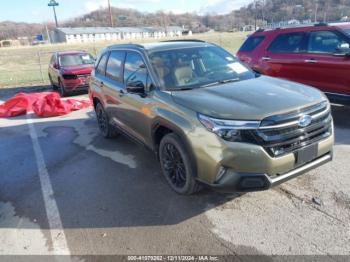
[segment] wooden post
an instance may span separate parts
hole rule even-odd
[[[42,69],[41,60],[41,56],[40,52],[41,51],[37,52],[38,59],[40,71],[42,83],[46,82],[44,81],[44,77]]]

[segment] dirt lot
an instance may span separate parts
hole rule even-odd
[[[222,195],[208,189],[195,196],[185,197],[173,193],[161,175],[158,163],[150,152],[121,136],[113,140],[105,140],[99,134],[92,109],[82,110],[66,116],[47,119],[38,119],[32,116],[0,120],[0,254],[62,254],[85,255],[108,254],[217,254],[324,255],[325,261],[348,261],[350,253],[350,107],[334,105],[332,109],[336,128],[336,142],[333,162],[269,191],[241,195]],[[0,100],[9,97],[12,91],[0,91]],[[273,261],[273,257],[265,257],[265,261]],[[348,255],[348,257],[339,257],[333,255]]]

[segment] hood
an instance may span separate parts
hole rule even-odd
[[[91,72],[94,66],[93,64],[89,64],[87,65],[69,66],[61,67],[61,72],[64,74],[72,74],[76,75],[85,74],[91,74]]]
[[[216,118],[240,120],[261,120],[271,115],[282,114],[318,103],[322,101],[326,100],[325,96],[317,89],[300,84],[271,77],[262,76],[258,78],[204,88],[200,88],[186,91],[173,91],[172,95],[174,102],[202,114]]]

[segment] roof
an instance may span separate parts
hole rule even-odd
[[[350,23],[348,22],[338,22],[334,23],[325,23],[307,24],[289,25],[288,26],[273,28],[269,28],[265,29],[263,28],[256,31],[256,33],[258,33],[269,32],[269,31],[273,32],[277,30],[287,30],[287,31],[291,30],[291,31],[295,29],[295,30],[299,30],[304,28],[317,27],[333,27],[346,28],[350,28]]]
[[[70,50],[68,51],[60,51],[56,53],[59,55],[67,55],[78,54],[87,53],[86,51],[82,50]]]
[[[165,27],[76,27],[72,28],[68,27],[57,28],[56,30],[64,33],[69,35],[76,34],[93,34],[114,33],[136,33],[157,32],[163,32],[165,28],[166,29],[166,31],[173,31],[171,32],[179,31],[183,31],[182,27],[176,26],[167,26],[169,27],[163,28]]]
[[[181,48],[201,47],[212,46],[212,44],[210,43],[199,40],[178,40],[174,41],[168,41],[151,43],[139,44],[120,44],[109,46],[108,49],[126,48],[135,49],[141,49],[149,51],[160,51]]]

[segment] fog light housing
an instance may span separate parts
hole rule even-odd
[[[252,176],[242,177],[239,183],[239,189],[244,191],[249,190],[262,190],[267,188],[268,186],[267,181],[265,177],[261,175],[262,176]]]
[[[219,183],[219,181],[223,178],[227,171],[227,168],[221,166],[219,169],[219,170],[216,177],[215,183]]]

